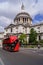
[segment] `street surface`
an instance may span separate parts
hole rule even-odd
[[[28,49],[20,48],[20,51],[18,52],[9,52],[4,50],[0,48],[0,65],[43,65],[43,50],[38,49],[40,50],[36,49]]]

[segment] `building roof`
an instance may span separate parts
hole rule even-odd
[[[11,24],[6,27],[3,29],[7,29],[10,28],[14,26],[14,24]]]
[[[31,27],[39,26],[43,25],[43,21],[42,23],[39,23],[31,25]]]
[[[0,32],[0,34],[4,34],[4,32]]]
[[[11,24],[9,25],[5,28],[3,29],[8,29],[13,27],[20,26],[20,25],[26,28],[27,27],[31,26],[27,23],[28,24],[18,24],[14,25],[16,24]]]
[[[43,23],[41,23],[30,25],[28,23],[26,24],[18,24],[14,25],[16,24],[11,24],[5,28],[3,29],[9,29],[7,28],[15,27],[20,25],[26,27],[24,28],[29,27],[34,27],[43,25]],[[5,32],[0,32],[0,34],[4,33]]]

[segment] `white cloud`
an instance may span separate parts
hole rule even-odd
[[[13,0],[9,1],[11,0],[0,3],[0,12],[4,12],[5,13],[6,12],[9,16],[10,17],[11,17],[10,14],[12,15],[13,13],[13,16],[16,12],[16,15],[18,11],[19,13],[21,5],[21,1],[17,0],[19,1],[15,0],[17,1]],[[26,7],[25,9],[30,13],[30,15],[34,16],[35,15],[38,13],[42,13],[43,11],[43,7],[42,9],[43,5],[43,0],[24,0],[26,1],[22,0],[24,4]]]
[[[4,32],[4,29],[1,25],[0,28],[0,32]]]
[[[36,4],[35,0],[33,0],[29,6],[27,10],[28,10],[29,13],[33,16],[34,16],[39,13],[42,13],[43,15],[43,7],[42,9],[43,5],[43,0],[38,0]]]
[[[8,25],[12,22],[12,20],[3,16],[0,16],[0,25],[2,25],[4,27]]]
[[[7,12],[8,12],[8,2],[4,2],[0,3],[0,11]]]
[[[19,3],[17,8],[17,5],[12,4],[12,3],[7,2],[4,2],[0,3],[0,12],[5,12],[9,14],[10,12],[11,14],[16,12],[16,14],[19,9]]]
[[[42,14],[43,14],[43,0],[24,0],[26,1],[22,0],[22,2],[20,0],[7,0],[3,2],[0,2],[0,22],[3,22],[1,23],[0,24],[0,25],[4,26],[3,25],[5,26],[11,23],[12,20],[18,12],[20,12],[20,8],[23,1],[24,4],[26,8],[25,8],[27,11],[32,17],[33,19],[35,15],[39,13]],[[15,3],[15,1],[16,1],[16,2]],[[12,16],[12,19],[11,18]],[[37,22],[38,22],[38,21],[37,20]]]

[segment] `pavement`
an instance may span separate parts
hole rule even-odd
[[[18,52],[10,52],[6,51],[1,48],[0,49],[0,65],[43,65],[43,49],[41,47],[40,49],[34,48],[35,49],[29,48],[20,48],[20,51]]]
[[[41,49],[35,48],[20,48],[22,51],[23,52],[25,53],[28,52],[26,53],[30,52],[36,54],[43,56],[43,47],[39,48]],[[23,51],[23,50],[24,50],[25,51]]]
[[[0,65],[4,65],[4,63],[0,57]]]

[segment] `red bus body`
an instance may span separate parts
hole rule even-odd
[[[20,44],[17,36],[10,36],[10,37],[3,40],[3,49],[10,51],[19,51]]]

